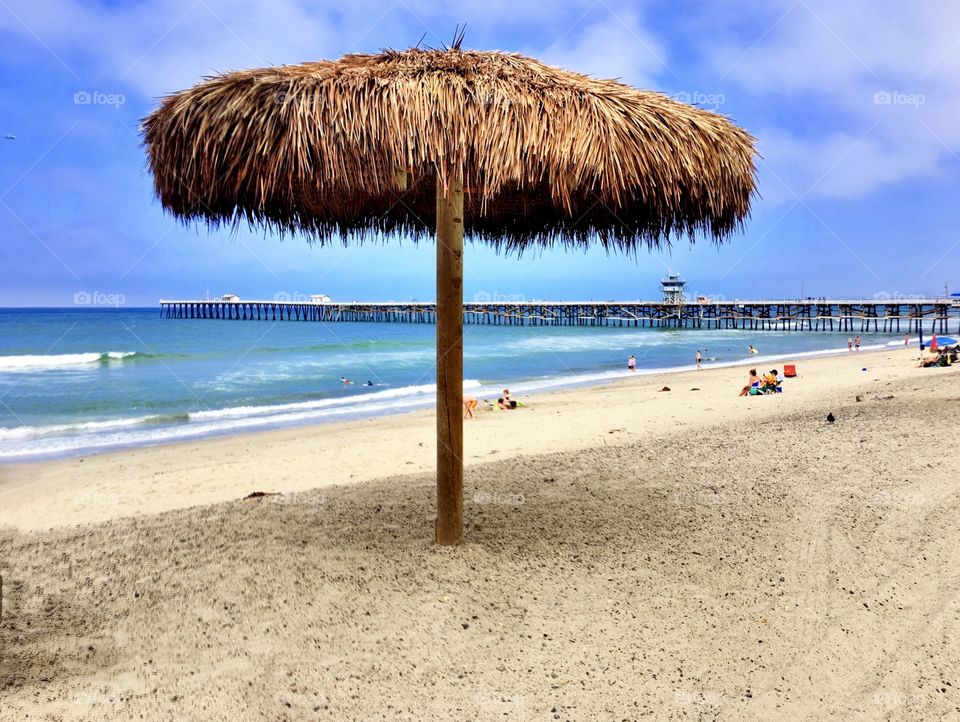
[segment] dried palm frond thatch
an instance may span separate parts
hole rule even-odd
[[[144,122],[144,136],[158,193],[164,207],[185,220],[200,219],[213,224],[247,222],[282,232],[301,232],[317,242],[397,231],[417,238],[434,234],[437,177],[444,188],[455,178],[464,181],[464,235],[516,251],[531,243],[569,242],[583,245],[595,237],[603,244],[624,248],[669,243],[671,236],[703,233],[717,242],[737,228],[748,215],[755,175],[753,138],[722,116],[613,81],[595,79],[514,54],[460,50],[457,46],[448,50],[413,49],[225,74],[168,97]]]
[[[557,241],[585,245],[595,237],[604,245],[633,250],[639,244],[664,245],[675,235],[703,232],[718,243],[746,218],[754,188],[754,150],[751,136],[720,116],[615,82],[593,79],[514,54],[461,51],[462,33],[450,49],[395,51],[222,75],[168,98],[144,121],[144,134],[157,190],[164,207],[185,220],[202,219],[213,225],[243,221],[282,232],[302,233],[319,242],[397,231],[415,237],[437,234],[437,500],[436,541],[453,545],[463,540],[462,321],[464,235],[512,250]]]

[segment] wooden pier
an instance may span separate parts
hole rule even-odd
[[[623,327],[810,331],[912,333],[922,331],[946,334],[953,330],[960,334],[960,299],[912,299],[895,301],[857,300],[771,300],[686,302],[677,304],[649,301],[565,302],[541,301],[519,302],[464,302],[464,324],[540,326],[606,326]],[[165,318],[236,320],[339,322],[434,323],[436,310],[434,302],[332,302],[245,300],[160,300],[161,316]]]

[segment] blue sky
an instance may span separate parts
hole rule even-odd
[[[703,0],[699,2],[443,2],[420,0],[334,2],[183,0],[102,3],[94,0],[0,0],[0,305],[70,306],[77,292],[124,298],[128,305],[152,305],[161,297],[195,297],[233,292],[249,298],[324,291],[339,300],[434,298],[433,248],[396,239],[383,244],[320,248],[243,229],[239,234],[183,226],[162,211],[154,196],[137,127],[163,94],[183,89],[216,72],[414,45],[449,42],[456,24],[467,22],[466,46],[524,52],[558,65],[664,92],[726,114],[760,139],[759,193],[748,228],[721,248],[679,239],[670,252],[624,256],[558,250],[504,258],[478,245],[467,245],[465,297],[587,298],[653,298],[659,278],[670,266],[688,278],[691,291],[737,298],[937,293],[960,291],[960,204],[956,203],[960,165],[960,3]]]

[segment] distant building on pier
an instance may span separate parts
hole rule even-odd
[[[671,271],[661,281],[661,289],[664,303],[673,304],[682,304],[684,301],[684,287],[686,282],[680,279],[680,275]]]

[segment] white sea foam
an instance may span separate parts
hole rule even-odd
[[[202,437],[352,418],[386,415],[433,406],[436,387],[431,383],[366,391],[364,386],[352,387],[353,393],[344,396],[283,404],[204,409],[177,416],[147,416],[69,424],[0,428],[0,460],[12,461],[73,455],[120,447],[143,446]],[[622,369],[582,373],[571,373],[524,380],[509,384],[513,393],[520,396],[567,387],[605,383],[629,377],[695,369],[694,364],[673,367],[639,368],[634,374]],[[720,362],[706,362],[705,367],[723,367],[753,365],[760,367],[808,358],[849,353],[845,347],[743,358]],[[485,385],[477,380],[464,380],[464,389],[477,398],[492,399],[499,395],[503,386]],[[103,354],[75,354],[63,356],[76,359],[70,363],[89,363],[111,356]],[[881,350],[900,345],[901,341],[861,346],[863,351]],[[53,357],[35,357],[47,361]],[[0,357],[4,359],[30,357]]]
[[[66,455],[120,447],[149,445],[187,439],[350,417],[377,416],[432,406],[435,398],[435,387],[432,383],[356,394],[342,397],[278,405],[234,407],[193,412],[178,417],[148,416],[70,424],[0,428],[0,459],[10,461]],[[472,391],[483,388],[478,380],[464,380],[464,389]]]
[[[285,414],[340,407],[346,408],[354,405],[391,400],[399,407],[416,400],[433,401],[435,390],[435,384],[425,384],[387,389],[345,397],[330,398],[303,402],[297,402],[279,405],[234,407],[222,409],[198,411],[190,414],[191,420],[204,420],[247,417],[275,416]],[[482,387],[478,380],[464,380],[463,389],[476,389]]]
[[[136,355],[137,352],[129,352],[111,351],[103,353],[84,353],[41,355],[22,355],[0,356],[0,372],[31,372],[52,369],[75,367],[98,363],[104,360],[122,360]]]
[[[139,417],[87,422],[72,424],[61,424],[41,426],[21,426],[4,428],[0,426],[0,442],[13,441],[68,434],[88,435],[137,426],[147,423],[156,417],[145,416]]]

